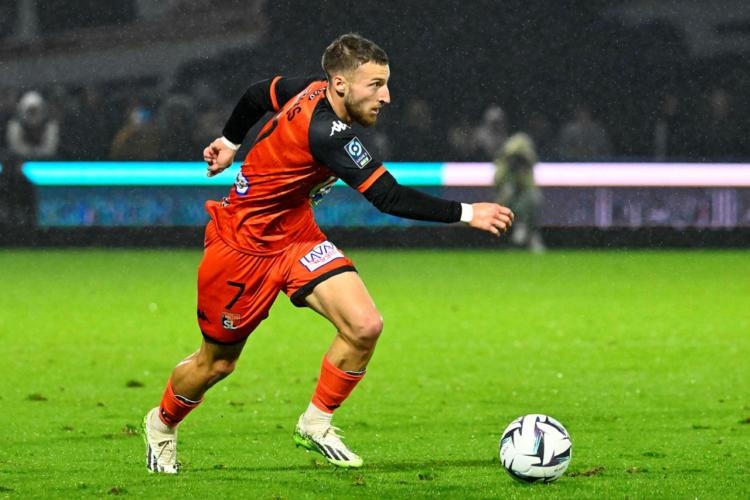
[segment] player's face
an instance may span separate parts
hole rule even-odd
[[[389,66],[368,62],[358,67],[348,80],[348,87],[344,99],[345,109],[351,120],[367,127],[374,125],[379,115],[381,108],[390,102],[390,93],[387,85],[390,74]]]

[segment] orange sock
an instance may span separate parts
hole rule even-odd
[[[171,378],[168,382],[161,400],[159,416],[162,422],[171,428],[175,427],[194,409],[202,402],[202,398],[200,401],[192,401],[184,397],[175,394],[173,390]]]
[[[365,372],[357,373],[352,373],[343,371],[336,367],[324,355],[319,379],[314,393],[312,399],[312,403],[320,410],[326,412],[331,413],[342,404],[363,377]]]

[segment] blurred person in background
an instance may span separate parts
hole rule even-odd
[[[4,88],[0,87],[0,161],[6,157],[7,153],[7,130],[9,123],[16,113],[16,109],[19,97],[19,92],[16,88],[10,87]]]
[[[492,203],[465,203],[437,198],[399,184],[351,127],[375,125],[383,107],[390,103],[388,56],[378,45],[356,34],[346,34],[333,41],[324,52],[322,64],[326,77],[296,78],[277,77],[252,84],[238,102],[223,129],[223,135],[203,150],[209,177],[228,169],[248,131],[269,112],[276,113],[259,131],[227,198],[205,203],[211,219],[206,228],[204,252],[198,272],[197,316],[202,338],[200,349],[177,365],[169,377],[159,405],[145,414],[143,427],[147,446],[147,467],[151,472],[178,473],[177,436],[179,423],[202,402],[206,391],[233,372],[247,339],[264,320],[279,293],[284,292],[297,307],[308,307],[330,321],[337,332],[323,359],[313,395],[292,432],[295,445],[320,453],[327,461],[339,467],[359,468],[364,460],[346,446],[332,423],[333,413],[345,401],[364,376],[383,327],[382,318],[351,260],[330,242],[314,220],[313,208],[340,178],[380,210],[394,216],[445,223],[464,222],[470,226],[500,236],[512,225],[513,214],[508,208]]]
[[[505,112],[499,105],[493,104],[486,108],[483,114],[481,123],[472,130],[469,137],[470,156],[475,160],[479,160],[487,158],[493,158],[499,153],[500,149],[508,137],[507,122],[507,117]]]
[[[6,144],[10,155],[22,160],[29,160],[52,159],[57,155],[60,141],[60,129],[58,121],[50,116],[48,106],[41,94],[35,91],[30,91],[23,94],[18,103],[16,114],[8,121],[6,131]]]
[[[561,161],[599,161],[609,159],[613,153],[612,146],[608,131],[599,121],[595,119],[591,107],[586,103],[579,103],[574,108],[572,117],[561,128],[558,141],[558,153]]]
[[[447,160],[452,161],[459,162],[472,160],[469,144],[469,138],[472,128],[470,120],[464,116],[459,116],[447,130],[446,139],[448,149]]]
[[[443,159],[443,146],[445,142],[440,136],[436,134],[437,125],[434,121],[432,109],[428,101],[422,98],[413,98],[407,102],[400,125],[396,130],[400,140],[396,144],[397,148],[392,159],[400,161],[437,161]]]
[[[38,107],[41,97],[38,93],[24,95],[25,99],[19,99],[20,92],[13,88],[6,88],[0,94],[0,155],[3,169],[0,173],[0,226],[33,227],[36,223],[36,204],[34,187],[22,173],[23,162],[27,159],[45,158],[38,154],[38,149],[47,147],[43,143],[51,139],[45,137],[45,126],[37,124],[44,122],[43,115]],[[48,132],[49,137],[55,132]],[[55,148],[47,148],[53,152]]]
[[[661,96],[652,131],[652,158],[657,161],[666,161],[680,159],[684,159],[689,156],[693,141],[689,141],[690,120],[684,110],[682,100],[675,92],[666,92]]]
[[[520,132],[513,135],[507,140],[494,160],[495,169],[494,182],[497,195],[496,202],[501,205],[511,208],[515,215],[514,225],[510,235],[512,244],[526,248],[535,253],[543,252],[545,248],[539,226],[539,221],[543,198],[542,192],[535,184],[533,168],[538,159],[532,139],[526,133]]]
[[[226,118],[232,109],[231,104],[221,98],[217,93],[212,83],[207,78],[198,78],[190,85],[188,94],[192,101],[194,117],[192,131],[190,135],[193,146],[190,149],[191,157],[196,148],[199,152],[205,145],[211,142],[217,137],[221,135]]]
[[[557,159],[557,140],[554,127],[548,116],[543,111],[532,111],[526,121],[523,129],[531,139],[538,157],[542,161],[551,161]]]
[[[116,133],[112,141],[109,156],[110,160],[133,161],[139,161],[158,160],[160,151],[160,140],[158,129],[154,123],[152,110],[141,102],[133,102],[126,112],[126,121]]]
[[[17,158],[1,158],[2,162],[2,171],[0,171],[0,226],[10,226],[23,227],[28,229],[36,226],[36,195],[35,188],[22,172],[23,161]]]
[[[726,89],[721,87],[713,87],[702,95],[702,104],[699,108],[695,141],[698,159],[702,160],[723,161],[731,161],[741,159],[745,151],[743,145],[746,140],[742,132],[742,127],[739,117],[735,112],[734,96]]]
[[[178,161],[191,160],[195,158],[195,152],[199,146],[193,142],[196,115],[194,101],[188,94],[174,94],[168,96],[161,104],[158,109],[155,123],[158,131],[159,151],[158,159],[164,161]]]
[[[506,113],[499,105],[491,104],[484,110],[480,124],[472,126],[462,122],[448,130],[448,140],[456,160],[471,161],[480,161],[487,158],[494,158],[508,137]]]
[[[74,89],[70,92],[68,101],[64,108],[61,124],[61,157],[67,160],[105,160],[109,158],[110,149],[113,139],[115,125],[111,108],[111,103],[105,100],[101,89],[93,84]]]

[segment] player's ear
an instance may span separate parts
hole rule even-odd
[[[343,75],[339,74],[333,76],[331,82],[332,89],[334,90],[339,97],[344,97],[347,89],[348,83],[346,79]]]

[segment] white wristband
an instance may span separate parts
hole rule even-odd
[[[240,147],[240,145],[236,144],[235,144],[227,139],[226,137],[222,136],[220,139],[224,145],[225,145],[229,148],[234,151],[237,151]]]
[[[461,213],[460,221],[468,224],[472,221],[473,217],[473,205],[465,203],[461,203],[462,212]]]

